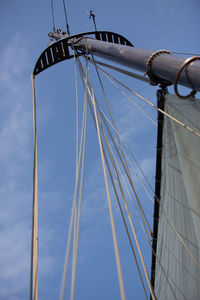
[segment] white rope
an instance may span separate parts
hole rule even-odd
[[[101,69],[101,68],[97,66],[105,75],[116,87],[120,89],[113,81],[114,80],[124,87],[126,88],[133,93],[138,97],[154,108],[162,113],[175,122],[186,129],[190,132],[198,136],[200,136],[200,133],[187,126],[187,125],[178,120],[157,107],[153,104],[137,93],[132,90],[112,76],[105,71]],[[163,212],[179,239],[189,255],[190,255],[192,259],[197,266],[199,268],[200,268],[200,264],[199,263],[193,255],[190,250],[187,246],[182,238],[179,233],[175,226],[171,220],[167,215],[163,209]]]
[[[178,232],[178,231],[170,218],[162,207],[161,208],[161,209],[168,221],[171,225],[177,236],[190,256],[191,256],[196,265],[200,268],[200,265],[187,246],[184,242],[184,240],[183,240]],[[147,193],[147,194],[153,203],[153,200],[149,193]],[[157,198],[156,201],[160,202],[159,198],[158,200]],[[130,162],[129,158],[126,156],[129,161]],[[149,184],[151,188],[152,189],[151,185]],[[112,129],[116,130],[115,128]],[[109,119],[108,121],[110,122]],[[119,134],[117,131],[116,132]],[[122,138],[120,135],[119,136]]]
[[[162,271],[168,283],[173,294],[175,299],[177,299],[174,291],[171,285],[164,269],[159,259],[155,253],[152,247],[151,242],[149,237],[144,229],[144,228],[140,220],[139,215],[138,215],[135,207],[129,192],[125,181],[118,163],[117,162],[116,158],[113,152],[111,147],[109,146],[110,151],[113,158],[117,166],[123,181],[126,188],[126,190],[133,205],[135,210],[136,215],[138,218],[140,224],[147,238],[147,240],[150,246],[156,257],[158,262],[160,265]],[[172,279],[170,280],[175,284]],[[117,177],[117,179],[119,183],[119,179]],[[107,140],[108,146],[109,144]],[[124,200],[124,196],[122,196],[123,198]],[[136,263],[137,265],[137,261],[136,259]],[[106,141],[106,136],[105,139]],[[112,182],[114,185],[113,181]],[[130,213],[129,214],[130,216]]]
[[[125,199],[123,191],[121,189],[122,195],[123,193],[122,197],[124,201],[124,203],[127,213],[128,217],[131,227],[134,237],[138,250],[142,264],[145,274],[149,287],[151,293],[152,299],[156,299],[152,286],[150,281],[146,267],[143,256],[141,250],[136,233],[135,228],[134,228],[132,220],[130,215],[130,211],[129,211],[127,203]],[[121,188],[121,183],[120,186]],[[119,181],[118,182],[119,184]]]
[[[80,214],[78,214],[78,221],[76,221],[77,205],[77,196],[78,192],[80,175],[80,171],[81,165],[84,166],[84,163],[81,164],[81,159],[85,153],[85,149],[86,127],[86,105],[84,105],[83,119],[82,128],[82,132],[81,137],[79,154],[77,167],[76,170],[76,179],[74,193],[73,204],[70,223],[69,231],[68,235],[68,239],[65,258],[64,268],[62,281],[60,295],[60,300],[64,300],[65,291],[67,276],[69,262],[69,258],[71,246],[72,238],[73,226],[75,232],[79,232],[79,226],[77,229],[77,224],[80,224]],[[74,257],[73,263],[74,269],[72,270],[73,276],[73,290],[75,287],[75,278],[76,270],[75,272],[76,266],[76,258]],[[77,245],[78,241],[77,238],[77,234],[75,234],[74,237],[74,252],[78,253],[77,252]],[[81,176],[82,179],[83,174],[83,170]],[[82,183],[81,185],[81,190],[82,188]],[[83,179],[80,180],[83,181]]]
[[[147,231],[146,224],[150,228],[150,226],[147,219],[145,214],[143,210],[137,194],[133,184],[132,179],[129,172],[125,157],[124,157],[124,153],[122,152],[124,159],[124,162],[116,146],[116,144],[110,131],[108,126],[107,126],[105,121],[104,118],[102,118],[110,136],[114,146],[115,146],[115,148],[122,164],[126,173],[130,184],[135,195],[140,211],[144,224],[147,233],[148,235],[148,229]],[[116,128],[109,106],[105,92],[104,88],[103,88],[101,80],[99,76],[98,76],[104,95],[104,96],[106,100],[107,104],[112,120],[114,128]],[[98,106],[98,104],[97,100],[95,100],[97,104]],[[120,140],[118,139],[120,146]],[[97,73],[98,75],[98,72]],[[145,222],[146,220],[146,223]],[[150,230],[151,232],[151,229]]]
[[[79,134],[78,130],[79,126],[79,122],[78,121],[79,117],[78,108],[78,86],[77,73],[75,56],[76,54],[74,50],[74,57],[75,73],[75,80],[76,96],[76,168],[78,164],[78,148]]]
[[[35,77],[32,73],[31,78],[32,84],[33,106],[33,130],[34,152],[34,157],[33,178],[33,199],[32,232],[32,237],[31,258],[31,272],[30,293],[30,300],[38,300],[38,182],[37,161],[37,140],[36,119],[36,105],[35,84]]]
[[[175,298],[176,299],[177,299],[174,291],[170,283],[166,274],[166,272],[154,250],[152,247],[152,244],[150,239],[145,230],[138,214],[135,206],[133,201],[131,197],[127,186],[123,175],[120,168],[119,164],[118,164],[115,156],[112,150],[111,148],[112,154],[118,169],[120,173],[120,175],[122,179],[126,189],[127,193],[132,204],[134,208],[135,213],[137,217],[141,227],[146,237],[151,249],[154,253],[164,275],[170,287]],[[170,280],[174,283],[172,279]]]
[[[78,166],[79,148],[79,119],[78,121],[79,116],[78,109],[79,111],[78,94],[78,88],[77,73],[75,60],[75,56],[76,54],[74,50],[74,61],[75,75],[76,99],[76,177],[77,175]],[[75,208],[73,226],[73,254],[72,271],[72,282],[73,280],[73,268],[75,263],[74,261],[75,257],[76,245],[76,234],[77,216],[77,200],[76,198],[75,204]]]
[[[112,114],[108,100],[106,94],[100,75],[98,71],[98,69],[94,60],[93,53],[92,55],[92,60],[95,67],[96,71],[101,87],[101,88],[103,92],[104,98],[105,98],[108,109],[112,122],[112,126],[115,130],[118,142],[123,155],[124,161],[126,168],[128,174],[130,175],[130,173],[128,165],[126,160],[126,156],[121,144],[120,138],[116,131],[117,131],[116,128],[115,122],[113,117]],[[109,130],[110,134],[112,134],[111,133],[108,127],[106,122],[105,122],[104,118],[102,118],[106,126],[107,130]],[[144,185],[142,183],[142,185],[147,193],[149,197],[150,195],[147,191]],[[157,126],[155,122],[154,124]],[[86,58],[85,58],[86,60],[88,59]],[[99,109],[99,104],[98,107]],[[152,119],[151,120],[154,122]],[[151,232],[151,229],[150,230]],[[147,233],[148,235],[148,232]]]
[[[69,230],[68,234],[68,238],[66,252],[65,257],[64,268],[63,272],[61,288],[60,295],[60,300],[64,300],[65,292],[65,291],[67,276],[69,262],[69,258],[71,246],[72,236],[74,220],[75,207],[75,203],[73,203],[72,211],[71,216]]]
[[[161,261],[157,261],[160,263],[162,271],[163,271],[165,278],[166,276],[166,272],[165,272],[163,267],[160,262]],[[175,295],[172,287],[171,284],[170,285],[168,278],[167,280],[171,290],[173,291],[171,292]],[[134,227],[132,227],[132,228],[133,233],[137,234],[136,233],[134,229]],[[139,252],[142,256],[141,252],[141,249],[139,247]],[[148,277],[149,283],[150,287],[151,285],[149,278]],[[136,237],[137,239],[137,236],[134,235],[134,239]],[[148,275],[147,270],[146,271],[146,275]],[[145,264],[143,267],[146,268]],[[155,295],[152,297],[157,297]],[[149,240],[150,246],[151,244]],[[157,298],[153,298],[151,299],[155,299]],[[153,290],[150,291],[153,292]],[[176,300],[176,295],[175,298]],[[137,246],[139,246],[138,244]],[[131,221],[131,218],[130,219]]]
[[[166,272],[159,259],[153,249],[152,246],[150,239],[142,224],[139,216],[136,209],[133,201],[131,197],[127,186],[125,180],[118,163],[117,164],[117,160],[111,148],[111,151],[114,159],[119,171],[123,181],[132,204],[134,208],[135,213],[138,219],[142,229],[145,234],[147,238],[147,240],[151,248],[154,253],[159,264],[166,279],[171,289],[175,299],[177,299],[174,291],[167,277]],[[126,155],[126,158],[127,158],[129,162],[132,166],[135,174],[138,175],[138,178],[143,186],[144,189],[149,197],[152,201],[153,203],[153,199],[152,198],[146,189],[144,185],[143,185],[141,180],[139,176],[134,168],[134,167],[128,157]],[[102,113],[102,110],[98,104],[98,107],[101,111]],[[145,176],[142,170],[141,168],[142,175]],[[172,279],[170,280],[175,284]],[[138,167],[140,167],[138,163],[137,162]],[[106,115],[103,112],[104,116]],[[106,117],[108,121],[109,121],[107,117]],[[111,126],[113,126],[112,124],[111,122]],[[149,183],[148,183],[149,185],[151,184]],[[119,134],[118,131],[117,133]],[[132,152],[131,153],[133,156]],[[125,156],[126,154],[125,152]],[[134,159],[135,161],[135,158]]]
[[[146,225],[150,228],[150,226],[146,216],[142,207],[136,191],[131,177],[129,172],[128,172],[125,164],[120,154],[113,137],[110,131],[109,127],[108,127],[106,122],[104,122],[105,125],[108,131],[110,137],[117,153],[120,160],[126,173],[128,179],[135,196],[140,212],[142,219],[147,233],[148,235],[148,231]],[[105,121],[104,118],[103,119],[102,117],[103,121]]]
[[[123,283],[121,268],[119,256],[119,252],[117,243],[115,227],[114,223],[114,219],[112,210],[110,194],[109,190],[108,183],[107,175],[105,165],[105,160],[102,147],[102,143],[100,135],[99,126],[97,116],[96,106],[94,98],[94,96],[92,93],[92,98],[91,98],[94,108],[95,117],[96,121],[97,131],[99,142],[99,144],[101,155],[103,169],[105,181],[107,196],[108,203],[110,216],[111,225],[113,237],[114,246],[118,272],[119,282],[120,286],[121,298],[123,300],[127,299],[125,297],[125,295]]]
[[[157,259],[160,265],[165,277],[166,277],[166,273],[162,265],[161,264],[159,258],[158,260],[158,256]],[[171,289],[173,294],[176,300],[176,297],[172,287],[168,279],[169,278],[166,278],[170,287],[170,289]],[[98,108],[100,108],[101,109],[99,105],[100,104],[97,104]],[[151,244],[151,242],[149,241],[150,246]],[[112,124],[111,122],[111,126],[114,126]],[[115,128],[113,129],[117,131]],[[173,282],[173,281],[171,278],[172,282]],[[147,240],[149,240],[148,238]]]
[[[146,217],[142,208],[138,197],[135,189],[131,178],[129,172],[126,167],[127,165],[123,160],[121,157],[121,156],[117,148],[114,140],[110,131],[108,127],[107,128],[108,132],[111,138],[116,150],[119,157],[121,161],[128,178],[130,184],[132,188],[136,198],[140,211],[147,233],[148,235],[148,231],[146,227],[145,221],[146,219],[146,222],[149,228],[150,228],[150,226]],[[98,100],[95,100],[98,108],[99,105],[98,102],[96,101]],[[104,118],[102,118],[104,122],[105,125],[107,126],[105,122]]]
[[[124,96],[128,99],[129,102],[133,105],[148,119],[149,119],[152,124],[156,127],[157,127],[157,125],[155,121],[149,116],[145,113],[145,111],[132,100],[124,91],[120,89],[120,91],[123,95]],[[102,71],[103,71],[102,69],[97,66],[94,60],[93,59],[93,63],[95,66],[96,70],[99,69]],[[89,61],[92,63],[92,62],[90,59]]]
[[[113,81],[115,81],[121,85],[135,95],[143,101],[149,105],[153,108],[160,112],[176,123],[178,124],[187,130],[191,133],[192,133],[197,136],[200,137],[200,132],[197,131],[188,126],[179,120],[178,120],[172,116],[156,106],[152,103],[146,99],[145,98],[134,91],[121,82],[105,71],[101,68],[97,66],[104,74],[112,83],[115,86],[120,90],[121,90],[119,86]]]
[[[128,192],[129,197],[131,198],[129,193],[128,190],[127,186],[126,186],[125,181],[120,169],[118,163],[117,166],[118,164],[118,169],[119,169],[123,180],[126,187],[127,192]],[[112,122],[112,123],[109,121],[114,129],[116,131],[117,131],[116,128],[116,127],[113,123],[113,119],[111,114]],[[167,280],[169,285],[171,289],[173,294],[174,294],[175,298],[176,298],[175,294],[170,283],[168,279]],[[143,187],[152,201],[154,200],[152,198],[146,189],[144,185],[143,186]],[[147,234],[147,239],[151,247],[152,248],[150,239],[148,235]],[[161,268],[166,278],[166,274],[162,266],[161,267]],[[103,91],[103,92],[106,99],[104,88]],[[102,84],[100,78],[99,79],[102,87]],[[119,143],[120,145],[121,148],[121,143]],[[99,104],[98,107],[99,108],[100,108]],[[138,217],[137,213],[136,211],[136,214]],[[144,175],[143,171],[142,174]],[[110,113],[110,108],[109,111]],[[140,223],[142,226],[141,222]],[[116,133],[118,134],[118,132]],[[116,135],[118,136],[120,135]],[[116,159],[115,160],[116,162]],[[143,226],[142,227],[143,229]]]
[[[131,227],[134,237],[138,250],[143,267],[145,274],[149,287],[151,293],[152,299],[156,299],[152,286],[150,281],[146,267],[143,256],[141,250],[136,233],[135,228],[134,228],[132,220],[130,215],[130,211],[129,211],[127,203],[125,198],[124,195],[123,191],[121,189],[122,195],[122,199],[123,197],[125,207],[127,212],[128,217]],[[120,186],[121,188],[121,183]],[[119,181],[118,182],[119,184]]]
[[[119,68],[115,66],[110,65],[102,62],[95,59],[95,61],[93,58],[93,62],[92,60],[91,62],[89,57],[87,57],[88,59],[91,63],[101,65],[105,67],[109,68],[118,72],[134,78],[139,80],[150,84],[151,83],[150,79],[135,73],[128,71],[124,69]],[[91,55],[93,56],[92,52]]]
[[[90,97],[93,107],[97,132],[98,139],[99,141],[99,145],[101,156],[102,164],[104,175],[106,189],[108,204],[110,217],[113,240],[115,252],[116,261],[118,274],[120,288],[121,298],[122,300],[126,300],[125,295],[124,288],[122,276],[121,266],[119,256],[119,252],[117,243],[116,234],[115,228],[113,215],[111,202],[109,189],[108,184],[107,174],[105,166],[105,160],[103,151],[103,147],[99,128],[99,123],[97,113],[95,100],[93,90],[91,86],[87,85],[88,93]],[[79,68],[84,85],[85,85],[86,82],[82,66],[79,59],[77,57],[78,65],[79,63]]]
[[[82,202],[82,198],[83,178],[84,172],[85,152],[86,135],[87,123],[87,93],[85,93],[84,109],[83,120],[82,135],[83,133],[83,146],[82,155],[81,170],[81,174],[79,192],[79,204],[78,209],[77,224],[75,233],[74,237],[75,241],[74,254],[73,258],[72,271],[71,291],[71,300],[75,299],[74,298],[75,292],[75,284],[76,276],[77,264],[78,250],[79,240],[80,224],[81,212]]]
[[[145,294],[146,298],[148,299],[144,283],[140,269],[138,262],[133,246],[130,235],[128,229],[125,219],[117,192],[114,181],[109,165],[108,161],[105,154],[105,159],[106,163],[109,173],[113,187],[116,197],[117,201],[122,217],[127,234],[130,244],[131,248],[136,264],[138,271],[142,284]],[[103,129],[101,124],[100,122],[101,127],[100,125],[103,134],[104,140],[106,144],[114,171],[117,181],[119,185],[123,200],[125,197],[120,180],[116,167],[115,163],[114,158],[113,152]]]
[[[185,55],[200,56],[200,54],[198,53],[190,53],[182,52],[170,51],[174,54],[178,54]]]
[[[147,178],[139,164],[133,154],[131,150],[127,144],[117,130],[113,125],[112,122],[111,122],[103,111],[99,104],[97,104],[98,109],[100,110],[104,117],[108,122],[116,133],[127,150],[130,154],[144,178],[153,193],[154,193],[153,189]],[[135,174],[138,178],[143,186],[145,186],[144,185],[141,179],[139,179],[140,177],[136,171],[136,170],[126,153],[125,154],[124,150],[120,144],[120,146],[121,150],[124,154],[131,165]],[[147,193],[147,194],[153,203],[153,199],[152,198],[146,189],[147,188],[144,188]]]
[[[177,123],[185,128],[189,131],[198,136],[200,136],[200,133],[194,130],[183,123],[172,116],[168,114],[162,110],[158,108],[153,104],[129,88],[125,85],[109,74],[97,66],[101,71],[107,75],[106,77],[110,80],[109,76],[110,77],[120,84],[125,87],[130,91],[150,105],[155,108],[162,113]],[[192,258],[196,265],[200,268],[200,265],[196,259],[192,254],[190,250],[187,246],[182,238],[179,233],[175,226],[171,220],[163,210],[163,212],[167,219],[177,235],[179,239],[188,253]],[[115,83],[111,80],[116,87],[119,88]]]
[[[146,267],[144,261],[139,244],[135,229],[134,228],[130,215],[126,202],[125,201],[125,205],[128,215],[128,216],[131,226],[135,240],[138,250],[141,260],[145,274],[149,287],[152,297],[153,300],[157,299],[156,298],[152,287],[151,284]],[[95,113],[96,125],[97,126],[99,125],[98,120],[96,109],[96,101],[94,97],[93,90],[92,91],[92,97],[91,97],[93,104]],[[102,142],[100,142],[101,140],[99,142],[100,146],[101,144],[100,150],[101,148],[101,156],[103,157],[102,162],[104,169],[104,174],[106,174],[105,167],[104,157],[103,155]],[[105,176],[106,188],[108,188],[107,181],[107,177],[108,176],[104,175]],[[101,139],[100,137],[100,133],[98,129],[97,130],[99,139]],[[110,196],[109,197],[108,191],[107,193],[108,195],[107,194],[108,201]],[[128,174],[127,175],[129,178]],[[98,126],[97,128],[99,128]],[[111,209],[112,211],[112,208]]]
[[[144,284],[144,283],[140,269],[135,252],[133,246],[128,229],[125,219],[122,209],[119,199],[118,193],[117,192],[112,174],[110,168],[107,157],[103,146],[103,152],[105,157],[105,161],[108,169],[111,181],[113,186],[114,192],[116,196],[117,201],[122,217],[126,231],[129,241],[131,248],[136,264],[138,271],[143,287],[147,300],[148,298]],[[103,137],[107,147],[111,161],[111,162],[113,166],[117,181],[118,181],[120,188],[121,193],[123,198],[125,197],[124,194],[120,181],[115,164],[115,163],[112,156],[112,150],[108,140],[105,134],[105,132],[100,121],[99,116],[97,116],[98,118],[99,123],[101,131],[102,131]],[[95,120],[95,119],[93,111],[91,110],[92,115],[93,117],[94,122]],[[95,101],[97,102],[96,98]]]

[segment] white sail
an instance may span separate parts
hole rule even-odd
[[[190,299],[194,300],[200,299],[200,195],[200,138],[186,129],[178,125],[166,116],[164,120],[163,133],[162,170],[161,183],[161,195],[159,217],[157,247],[157,254],[155,278],[155,293],[158,299]],[[200,102],[192,98],[186,100],[182,100],[176,96],[167,94],[165,101],[165,111],[195,130],[200,132]]]

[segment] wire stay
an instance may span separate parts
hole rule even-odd
[[[54,33],[55,31],[55,18],[54,11],[53,0],[51,0],[51,4],[52,16],[53,30]]]
[[[65,1],[66,0],[63,0],[63,5],[65,17],[67,32],[67,33],[70,37],[70,32],[69,25],[68,21],[66,8]]]

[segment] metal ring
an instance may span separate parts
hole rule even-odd
[[[194,56],[192,57],[191,57],[185,60],[178,71],[175,78],[174,85],[174,90],[176,95],[182,99],[186,99],[190,97],[194,97],[194,96],[197,92],[194,88],[189,94],[184,96],[179,94],[177,86],[178,85],[178,81],[183,70],[187,65],[195,60],[200,60],[200,57],[198,56]],[[190,81],[191,85],[193,84]],[[187,73],[187,68],[186,71]],[[189,78],[188,79],[189,81]]]
[[[170,51],[166,50],[158,50],[151,54],[147,61],[146,66],[147,71],[146,71],[144,75],[146,75],[147,74],[151,81],[151,85],[157,85],[159,83],[166,85],[168,85],[172,84],[172,83],[166,80],[160,78],[153,74],[151,70],[152,65],[153,61],[153,59],[157,56],[161,54],[173,54]]]

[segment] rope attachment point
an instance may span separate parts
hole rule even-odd
[[[190,97],[194,97],[197,92],[194,87],[189,77],[188,70],[188,65],[192,62],[196,60],[200,60],[200,56],[194,56],[185,60],[178,71],[175,78],[174,85],[174,89],[175,93],[178,97],[182,99],[186,99]],[[187,67],[185,71],[186,73],[187,78],[191,85],[191,86],[193,89],[189,94],[184,96],[185,95],[180,95],[180,93],[178,91],[177,84],[178,86],[178,81],[182,72],[185,67]]]
[[[167,86],[173,84],[169,81],[165,80],[158,77],[151,71],[152,65],[154,58],[158,56],[158,55],[165,54],[171,54],[173,53],[168,50],[158,50],[151,54],[147,61],[146,65],[146,69],[147,69],[144,75],[148,75],[148,76],[150,80],[150,84],[156,86],[154,85],[161,84]]]

